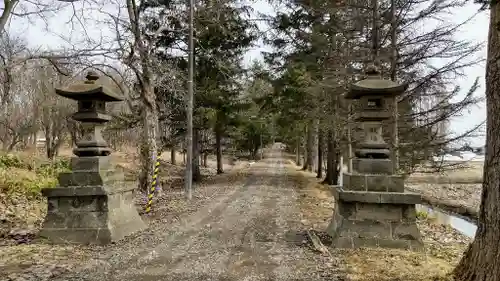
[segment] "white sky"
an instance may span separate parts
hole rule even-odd
[[[83,37],[82,29],[78,29],[70,35],[71,25],[67,22],[71,16],[70,10],[59,13],[56,17],[52,17],[46,22],[39,20],[29,21],[14,17],[11,21],[8,29],[11,34],[24,37],[27,41],[30,47],[37,48],[50,49],[59,48],[65,45],[65,41],[60,38],[60,35],[66,36],[70,36],[72,41],[74,42]],[[482,12],[471,22],[462,28],[460,36],[464,40],[472,40],[476,42],[483,42],[487,40],[488,26],[488,12]],[[472,112],[464,112],[464,116],[455,118],[451,122],[451,129],[457,133],[463,132],[484,120],[486,115],[484,103],[470,110]],[[462,88],[466,91],[472,84],[475,78],[481,76],[481,87],[476,95],[484,96],[484,64],[466,70],[466,77],[457,81]],[[468,18],[478,10],[479,6],[474,4],[469,4],[452,12],[450,19],[452,21],[460,22]],[[255,59],[261,59],[261,51],[269,49],[260,42],[256,46],[245,55],[245,62],[248,63]],[[96,24],[87,28],[87,32],[90,37],[99,37],[111,34],[102,27]],[[260,0],[255,3],[253,7],[255,11],[267,14],[274,13],[273,8],[264,0]],[[477,138],[469,141],[474,145],[484,145],[484,138]],[[486,48],[485,47],[479,55],[484,58],[486,55]],[[94,19],[99,11],[91,12]],[[89,11],[84,14],[89,17]],[[3,0],[0,6],[3,7]],[[111,12],[111,9],[105,9]]]

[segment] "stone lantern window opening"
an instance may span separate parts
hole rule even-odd
[[[367,100],[367,107],[371,109],[377,109],[382,108],[382,99],[380,98],[371,98]]]
[[[79,101],[78,104],[78,110],[81,111],[92,111],[92,105],[93,107],[92,101]]]
[[[96,112],[105,114],[106,112],[106,104],[104,101],[94,100],[80,100],[82,101],[78,101],[78,112]]]
[[[362,110],[372,112],[381,111],[385,111],[388,109],[387,106],[387,100],[386,102],[387,97],[383,96],[362,96],[364,97],[360,97],[360,101],[359,101]]]

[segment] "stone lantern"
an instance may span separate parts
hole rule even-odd
[[[389,146],[385,141],[383,137],[383,126],[382,122],[391,118],[391,114],[389,104],[394,97],[403,93],[407,89],[407,84],[401,84],[388,80],[381,79],[377,69],[372,65],[366,69],[367,78],[352,85],[350,91],[344,98],[358,100],[358,112],[354,116],[354,121],[360,122],[363,128],[364,139],[357,145],[354,152],[356,157],[353,161],[353,169],[360,173],[377,173],[392,174],[392,162],[390,159],[390,153]]]
[[[93,72],[87,72],[86,81],[72,85],[65,89],[55,89],[58,95],[78,101],[78,111],[72,116],[75,120],[80,121],[83,128],[83,137],[77,141],[76,147],[73,151],[76,156],[71,158],[71,172],[60,173],[58,178],[59,186],[54,188],[47,188],[42,190],[42,194],[48,198],[48,211],[40,235],[55,243],[102,244],[106,244],[120,239],[135,232],[147,228],[137,212],[133,202],[135,186],[123,184],[123,173],[114,170],[109,157],[111,151],[102,135],[102,129],[105,123],[112,119],[106,112],[106,102],[114,102],[123,100],[121,96],[114,93],[99,83],[99,76]]]
[[[417,227],[415,205],[421,202],[421,195],[414,193],[408,193],[404,191],[404,180],[403,176],[393,174],[392,163],[390,159],[390,147],[384,140],[382,130],[382,122],[391,118],[389,104],[394,97],[403,93],[408,86],[380,78],[380,74],[374,66],[369,66],[366,71],[367,78],[352,85],[350,91],[344,98],[357,100],[357,111],[354,117],[354,121],[362,123],[364,139],[357,143],[353,163],[353,173],[343,173],[343,186],[336,187],[334,191],[337,206],[333,217],[327,231],[333,239],[333,245],[342,248],[368,247],[366,246],[414,249],[421,248],[422,244],[420,233]]]

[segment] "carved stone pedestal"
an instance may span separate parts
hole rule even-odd
[[[48,210],[40,236],[45,237],[55,243],[104,244],[119,240],[135,232],[143,230],[147,227],[139,216],[133,203],[135,186],[125,186],[123,180],[123,174],[112,170],[107,156],[99,156],[95,157],[72,157],[72,172],[59,174],[60,187],[41,190],[48,201]]]
[[[346,190],[340,187],[335,187],[333,192],[336,200],[335,213],[326,232],[333,238],[333,246],[343,248],[372,247],[402,248],[414,250],[422,248],[422,243],[419,231],[416,224],[416,217],[415,204],[420,203],[421,199],[419,194],[400,192],[374,191],[360,190]]]

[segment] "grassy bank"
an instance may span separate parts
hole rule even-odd
[[[29,230],[40,226],[46,211],[46,203],[41,194],[41,189],[53,187],[57,185],[57,176],[60,172],[69,170],[69,159],[64,157],[51,161],[36,157],[22,154],[0,154],[0,238],[8,238],[16,234],[20,229]]]
[[[72,154],[71,149],[61,149],[58,157],[50,162],[44,156],[31,151],[11,153],[0,153],[0,245],[31,241],[26,237],[35,237],[42,223],[46,213],[46,200],[41,193],[42,188],[54,187],[58,184],[57,177],[60,172],[70,170],[69,161]],[[170,151],[165,151],[161,156],[160,165],[159,183],[163,190],[179,189],[183,187],[184,168],[182,164],[182,155],[177,154],[177,162],[182,165],[171,165]],[[111,154],[111,160],[116,170],[124,173],[126,184],[136,185],[139,163],[137,152],[132,148],[124,148]],[[216,174],[216,162],[214,156],[210,156],[207,161],[207,167],[201,167],[201,171],[204,177],[204,182]],[[239,161],[233,164],[229,164],[225,156],[224,161],[224,168],[226,172],[236,169],[240,169],[246,161]],[[142,212],[142,207],[144,196],[138,193],[136,200],[138,210]]]
[[[430,184],[422,183],[418,184],[414,183],[409,183],[404,186],[407,191],[415,192],[421,194],[424,203],[430,206],[433,206],[449,212],[457,214],[467,218],[472,221],[476,221],[478,214],[480,204],[482,188],[482,184]]]
[[[481,197],[483,170],[483,162],[470,162],[458,165],[452,169],[438,173],[415,173],[408,177],[405,182],[405,188],[409,191],[420,193],[425,204],[439,208],[449,212],[454,213],[475,221],[477,218]]]

